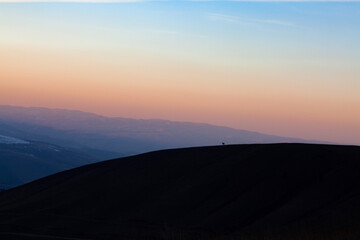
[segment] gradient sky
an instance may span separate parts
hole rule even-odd
[[[0,1],[0,105],[37,106],[84,110],[110,116],[141,118],[158,118],[171,120],[205,122],[284,136],[331,141],[350,144],[360,144],[360,2],[286,2],[156,1],[115,3],[14,3]]]

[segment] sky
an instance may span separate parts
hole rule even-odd
[[[20,2],[0,0],[0,105],[34,106],[83,110],[109,116],[117,116],[134,118],[202,122],[277,135],[329,141],[350,144],[360,144],[360,2],[302,1],[265,1],[259,2],[227,1],[167,1],[69,2]]]

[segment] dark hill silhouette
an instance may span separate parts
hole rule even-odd
[[[92,164],[53,175],[5,192],[0,195],[0,232],[19,232],[97,239],[120,239],[119,236],[158,237],[167,229],[180,230],[191,235],[199,232],[232,235],[244,232],[254,234],[270,231],[281,233],[304,230],[312,232],[325,231],[329,234],[338,231],[348,231],[359,226],[360,202],[360,147],[352,146],[319,145],[303,144],[261,144],[259,145],[231,145],[182,149],[166,150]]]

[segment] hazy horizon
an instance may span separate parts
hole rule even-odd
[[[265,133],[249,129],[244,129],[228,126],[216,124],[212,124],[207,122],[195,121],[185,121],[173,120],[157,118],[134,118],[123,116],[110,116],[98,113],[85,111],[77,109],[54,108],[34,106],[30,107],[15,105],[0,105],[0,120],[7,122],[11,121],[12,117],[8,118],[9,116],[13,116],[14,123],[18,122],[22,118],[18,118],[21,116],[26,117],[30,117],[30,119],[23,119],[25,123],[32,123],[27,121],[34,117],[33,120],[40,120],[45,116],[53,111],[57,111],[57,113],[53,112],[51,120],[53,121],[56,119],[60,112],[64,111],[67,112],[73,112],[75,117],[79,112],[81,118],[75,118],[71,120],[77,121],[83,121],[86,119],[82,118],[88,114],[96,117],[112,119],[124,119],[146,121],[156,121],[178,123],[185,123],[205,125],[217,127],[222,127],[230,129],[237,131],[237,130],[255,133],[277,137],[290,139],[297,140],[296,142],[301,143],[300,139],[305,141],[302,143],[312,143],[310,142],[321,144],[335,144],[356,145],[360,145],[356,143],[350,143],[332,142],[325,139],[314,139],[298,138],[291,136],[285,136]],[[9,115],[5,114],[3,117],[1,110],[3,110],[2,107],[9,108],[6,112],[13,113]],[[40,114],[38,119],[33,115],[38,111],[44,112]],[[66,119],[70,119],[67,117],[72,116],[66,113]],[[40,125],[44,123],[43,121],[38,121]],[[29,110],[34,110],[32,114]],[[231,144],[236,144],[236,142],[231,142]],[[275,140],[271,143],[277,143]],[[52,127],[52,124],[47,125]],[[49,118],[52,115],[48,115]],[[245,144],[243,143],[237,143],[240,144]],[[288,142],[292,142],[291,140]],[[57,119],[60,120],[61,118]],[[45,110],[45,112],[42,111]]]
[[[142,119],[162,119],[176,121],[200,122],[275,135],[360,145],[360,2],[294,2],[152,1],[109,3],[16,3],[6,1],[0,3],[0,29],[3,34],[0,40],[0,105],[57,108],[84,111],[106,116]]]

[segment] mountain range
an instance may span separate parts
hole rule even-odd
[[[223,142],[227,144],[270,143],[291,142],[314,143],[322,143],[318,141],[276,136],[263,134],[256,132],[241,130],[220,126],[216,126],[204,123],[178,122],[163,120],[150,120],[100,116],[95,114],[78,111],[58,109],[36,108],[30,108],[10,106],[0,106],[0,134],[8,136],[66,146],[82,148],[88,148],[118,153],[123,156],[137,154],[150,151],[172,148],[215,145],[219,145]]]
[[[178,122],[163,120],[151,120],[107,117],[85,112],[59,109],[37,108],[29,108],[13,106],[0,106],[0,189],[6,189],[26,183],[41,177],[82,165],[104,160],[137,154],[160,149],[226,144],[237,143],[265,143],[288,142],[318,142],[300,139],[275,136],[202,123]]]

